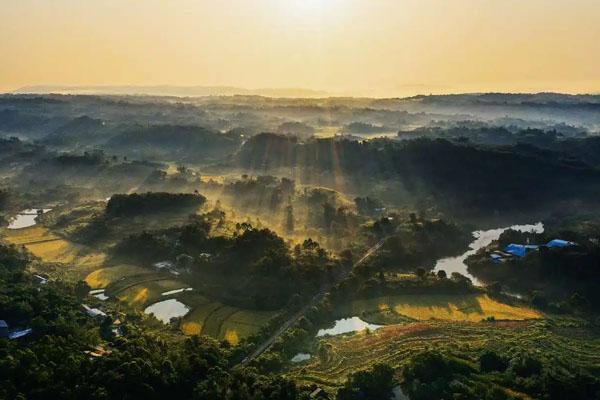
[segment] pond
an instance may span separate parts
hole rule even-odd
[[[457,272],[471,279],[474,285],[481,285],[481,282],[467,271],[467,266],[464,261],[470,256],[475,254],[479,250],[487,246],[499,238],[504,231],[511,229],[522,232],[529,232],[542,233],[544,230],[543,224],[540,222],[536,224],[514,225],[509,227],[486,230],[474,231],[472,236],[476,239],[469,245],[469,250],[461,255],[456,257],[450,257],[441,259],[437,261],[434,271],[444,270],[449,277],[453,272]]]
[[[20,229],[30,227],[36,225],[36,219],[39,214],[38,211],[41,211],[41,213],[45,213],[51,211],[51,209],[25,209],[18,213],[17,216],[12,219],[11,220],[7,228],[10,229]]]
[[[370,324],[362,320],[358,317],[352,317],[335,321],[334,327],[329,329],[321,329],[318,331],[316,336],[319,337],[329,335],[336,335],[365,330],[365,329],[374,330],[378,329],[382,327],[381,325]]]
[[[311,357],[311,355],[307,353],[299,353],[295,355],[291,360],[292,363],[298,363],[306,361],[310,359]]]
[[[190,308],[184,304],[175,299],[170,299],[155,303],[147,307],[144,311],[147,314],[153,314],[156,318],[164,323],[169,323],[172,318],[185,316],[189,312]]]

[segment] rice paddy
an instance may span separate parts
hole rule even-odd
[[[568,370],[600,365],[600,334],[584,328],[557,328],[561,325],[570,326],[572,322],[541,319],[537,320],[475,323],[471,322],[437,321],[416,322],[385,327],[373,332],[363,332],[351,335],[335,336],[322,339],[319,346],[326,351],[321,351],[307,362],[297,366],[292,366],[287,375],[301,384],[317,384],[325,388],[339,387],[352,372],[368,368],[374,363],[383,362],[395,367],[401,367],[414,355],[429,348],[455,355],[474,363],[481,352],[492,349],[499,349],[512,353],[532,351],[544,361],[554,366]],[[569,329],[584,329],[587,334],[583,336],[570,334]]]
[[[271,319],[277,314],[277,312],[263,311],[258,311],[233,307],[225,305],[219,302],[212,301],[196,293],[189,292],[180,298],[184,304],[191,305],[192,311],[185,316],[181,325],[181,331],[186,335],[192,335],[197,334],[208,335],[223,340],[227,340],[233,345],[237,344],[240,339],[256,333]]]
[[[70,242],[52,232],[45,227],[37,225],[31,227],[15,230],[7,230],[5,237],[6,241],[19,246],[23,246],[35,256],[48,263],[58,263],[68,265],[77,265],[77,269],[72,269],[75,278],[101,266],[105,261],[105,253],[94,251],[84,246]]]
[[[346,306],[344,311],[349,315],[358,315],[370,322],[389,323],[396,323],[408,320],[440,320],[477,322],[492,317],[497,320],[520,320],[541,318],[541,313],[527,307],[514,306],[497,302],[486,295],[472,295],[407,295],[383,297],[353,301]]]
[[[112,267],[102,268],[92,272],[84,279],[92,289],[96,289],[105,288],[112,283],[116,282],[124,278],[136,276],[142,276],[152,274],[151,270],[137,266],[124,264]]]
[[[93,289],[106,288],[106,294],[118,300],[134,309],[141,310],[157,302],[171,298],[179,301],[190,308],[190,312],[184,316],[180,326],[181,332],[186,335],[207,335],[222,340],[226,340],[235,345],[243,338],[256,333],[278,313],[242,309],[230,306],[207,298],[196,291],[178,291],[176,290],[188,287],[186,283],[175,279],[168,273],[155,272],[154,270],[131,265],[119,265],[114,267],[102,268],[91,273],[86,277],[86,281]],[[163,293],[171,291],[177,292],[164,296]]]
[[[142,307],[148,304],[165,298],[162,294],[162,292],[178,289],[185,287],[185,283],[174,280],[165,279],[161,280],[154,280],[127,287],[121,290],[112,286],[109,290],[109,293],[113,293],[116,298],[134,308]]]

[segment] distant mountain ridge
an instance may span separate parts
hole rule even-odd
[[[269,88],[249,89],[230,86],[183,86],[165,85],[145,86],[123,85],[125,86],[113,85],[68,86],[54,85],[35,85],[33,86],[26,86],[13,91],[14,94],[48,94],[52,93],[61,94],[83,94],[106,95],[141,95],[164,96],[206,96],[251,95],[271,97],[294,98],[307,98],[328,97],[332,94],[324,91],[298,88]]]

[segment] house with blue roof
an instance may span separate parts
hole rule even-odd
[[[539,249],[539,245],[528,245],[516,244],[512,243],[508,245],[507,245],[504,251],[507,253],[511,254],[518,257],[523,257],[531,252],[536,251]]]
[[[553,239],[546,244],[546,247],[551,248],[561,248],[572,247],[577,245],[576,243],[560,239]]]

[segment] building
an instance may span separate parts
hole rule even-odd
[[[526,245],[510,243],[504,250],[505,252],[513,255],[519,257],[523,257],[533,251],[537,251],[540,247],[537,245]]]
[[[549,241],[546,245],[546,247],[551,248],[562,248],[576,246],[576,243],[560,239],[556,239]]]
[[[32,328],[28,328],[24,329],[16,330],[14,331],[9,333],[9,339],[15,339],[23,337],[28,335],[32,333]]]
[[[88,306],[84,304],[82,304],[82,306],[84,310],[87,315],[93,318],[101,317],[105,317],[108,315],[107,314],[100,310],[96,308],[91,308]]]

